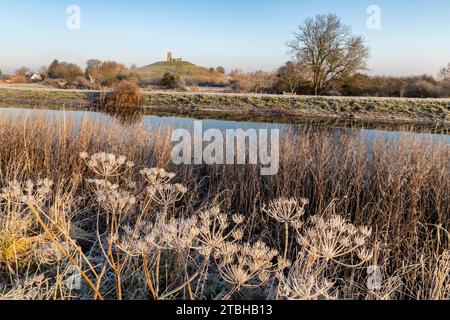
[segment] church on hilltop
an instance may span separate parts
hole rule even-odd
[[[183,61],[183,58],[173,58],[173,54],[172,52],[168,52],[166,58],[168,63],[169,62],[179,62]]]

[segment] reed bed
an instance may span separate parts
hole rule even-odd
[[[300,132],[284,133],[281,143],[280,173],[276,176],[261,177],[257,166],[174,166],[171,162],[171,129],[156,130],[137,123],[125,129],[118,123],[77,122],[36,116],[0,118],[0,299],[127,299],[146,300],[185,299],[189,300],[214,299],[450,299],[449,213],[450,209],[450,147],[447,143],[400,137],[394,142],[380,138],[369,144],[350,132],[337,135],[324,129],[305,128]]]

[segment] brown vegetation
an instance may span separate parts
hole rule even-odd
[[[63,79],[69,81],[75,81],[77,77],[81,77],[84,74],[80,67],[79,68],[76,64],[64,62],[59,62],[58,60],[54,60],[47,70],[48,78],[53,79]]]
[[[135,74],[129,70],[122,64],[112,61],[102,62],[98,60],[92,59],[87,62],[87,67],[84,73],[80,67],[72,63],[60,62],[58,60],[54,60],[49,67],[44,69],[41,74],[45,80],[43,84],[62,89],[86,89],[97,90],[103,87],[110,87],[119,82],[124,80],[128,80],[138,82],[139,80]]]
[[[135,83],[127,81],[122,81],[114,86],[111,92],[106,95],[103,102],[103,107],[111,111],[118,111],[129,108],[136,108],[142,103],[144,99],[139,87]]]
[[[24,84],[29,82],[26,76],[20,75],[13,75],[15,76],[11,76],[7,81],[8,83],[15,84]]]
[[[282,140],[280,173],[272,177],[260,177],[258,167],[234,166],[173,166],[170,161],[170,132],[161,132],[136,125],[124,131],[113,123],[100,126],[85,120],[79,127],[70,121],[25,118],[13,120],[2,116],[0,123],[0,242],[0,297],[22,299],[249,299],[257,298],[302,299],[450,299],[449,217],[450,207],[449,145],[400,137],[396,143],[379,140],[368,146],[349,132],[338,136],[325,131],[305,130],[297,135],[287,135]],[[379,289],[367,287],[367,267],[375,265],[380,267],[382,285]],[[81,287],[71,290],[66,281],[75,273],[80,273]],[[125,157],[96,152],[104,151]]]
[[[26,77],[29,71],[30,71],[28,67],[23,66],[23,67],[20,68],[15,71],[15,75],[18,76]]]
[[[124,65],[114,61],[104,61],[98,68],[93,70],[91,75],[95,82],[97,82],[103,86],[111,86],[121,81],[128,79],[130,75],[130,71]]]
[[[442,68],[439,73],[438,76],[441,80],[446,81],[450,81],[450,61],[447,66]]]
[[[238,69],[230,72],[231,81],[230,81],[234,92],[240,92],[263,93],[270,93],[273,91],[274,79],[274,75],[271,73],[263,71],[258,71],[246,73]]]
[[[370,76],[362,74],[357,74],[344,81],[341,85],[336,87],[336,90],[340,92],[344,95],[387,97],[400,97],[423,98],[429,98],[450,97],[450,83],[447,81],[437,81],[432,77],[424,75],[422,76],[399,77]]]
[[[167,74],[166,72],[161,80],[161,85],[167,89],[174,89],[181,88],[182,86],[182,82],[180,77],[176,74],[174,74],[167,72]]]

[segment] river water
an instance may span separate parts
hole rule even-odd
[[[400,138],[416,139],[429,141],[431,143],[441,143],[450,144],[450,135],[446,132],[433,133],[433,129],[427,132],[419,131],[415,131],[414,127],[408,127],[403,129],[386,127],[380,128],[367,127],[363,125],[353,125],[349,126],[335,125],[324,125],[311,121],[306,124],[291,124],[259,122],[243,122],[235,121],[187,118],[178,116],[169,116],[139,115],[139,117],[121,116],[114,116],[100,112],[86,111],[60,110],[27,109],[15,108],[0,108],[0,117],[6,117],[9,119],[22,118],[26,117],[32,119],[37,116],[52,119],[65,119],[69,121],[74,121],[78,124],[86,120],[101,124],[111,122],[119,123],[125,129],[137,123],[144,124],[153,130],[168,129],[176,129],[181,128],[191,130],[193,129],[195,121],[202,121],[203,130],[214,129],[224,130],[231,129],[265,129],[270,130],[275,129],[279,129],[281,133],[289,131],[291,133],[300,132],[306,125],[312,129],[321,130],[327,130],[338,135],[345,133],[350,133],[358,137],[362,138],[370,144],[374,139],[379,138],[393,142]]]

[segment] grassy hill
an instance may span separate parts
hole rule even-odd
[[[170,62],[162,61],[137,69],[137,72],[143,81],[150,83],[156,83],[168,72],[178,75],[187,85],[199,85],[204,84],[217,85],[226,84],[226,77],[225,75],[215,71],[211,71],[207,68],[198,66],[192,63],[185,61],[179,61]]]

